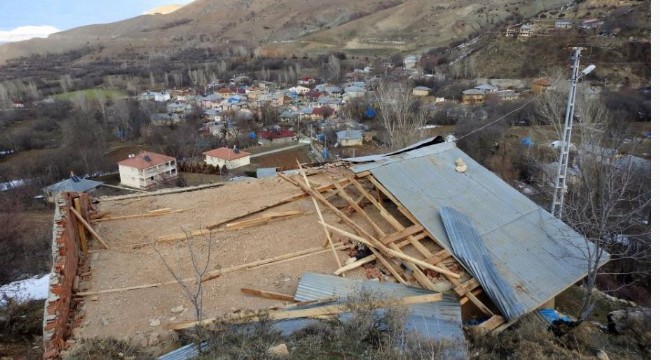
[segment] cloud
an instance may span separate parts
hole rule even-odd
[[[53,26],[47,25],[42,26],[21,26],[8,31],[4,31],[0,30],[0,43],[7,42],[13,42],[27,40],[33,38],[44,38],[48,37],[52,33],[60,32],[61,30]]]

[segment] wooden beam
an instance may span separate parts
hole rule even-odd
[[[91,226],[82,216],[77,210],[72,207],[69,207],[70,210],[79,221],[102,245],[105,249],[109,249],[109,247],[107,243],[97,234]]]
[[[269,320],[275,320],[292,319],[306,317],[313,317],[327,315],[335,315],[349,311],[347,304],[333,304],[309,309],[290,310],[269,312],[268,317]],[[435,293],[423,295],[410,296],[399,299],[393,299],[376,301],[368,306],[381,307],[387,307],[409,305],[433,302],[442,301],[442,293]],[[200,321],[191,321],[173,324],[166,326],[170,330],[182,330],[198,326],[206,326],[215,322],[217,318],[213,318]],[[259,314],[250,314],[252,315],[242,316],[230,317],[228,321],[234,323],[243,323],[257,321],[259,320]]]
[[[295,201],[304,198],[309,195],[304,192],[289,197],[260,207],[254,210],[250,210],[245,212],[241,214],[219,222],[208,224],[206,226],[207,229],[211,230],[221,226],[227,223],[239,220],[254,214],[256,214],[275,207]],[[331,184],[329,185],[325,185],[318,188],[317,191],[321,193],[331,190],[335,186]],[[344,182],[348,181],[340,181],[340,183]]]
[[[391,234],[382,239],[381,242],[386,245],[390,243],[395,242],[402,239],[415,234],[423,230],[424,228],[423,226],[418,224],[419,225],[414,225],[403,230],[396,232],[398,233]]]
[[[144,218],[154,217],[172,214],[188,211],[188,209],[180,209],[176,210],[166,209],[158,209],[160,210],[155,210],[151,212],[139,214],[121,216],[113,217],[106,217],[93,220],[91,221],[96,222],[103,222],[110,221],[131,219]]]
[[[498,315],[494,315],[489,318],[489,319],[482,323],[478,325],[478,328],[486,332],[489,332],[493,330],[499,326],[505,323],[506,321],[502,316]]]
[[[241,292],[248,295],[258,297],[275,300],[290,302],[296,302],[294,296],[273,292],[255,289],[247,288],[240,288]]]
[[[326,244],[330,244],[331,250],[332,248],[333,255],[337,263],[338,268],[342,268],[342,263],[339,258],[328,230],[324,226],[325,239],[324,248]],[[324,223],[324,219],[317,201],[313,196],[312,199],[316,211],[320,221]],[[306,186],[311,188],[310,183],[300,163],[296,160],[297,163],[303,178],[305,182]],[[334,186],[338,187],[335,183]]]
[[[88,254],[88,247],[86,235],[84,225],[79,221],[77,221],[77,225],[80,241],[80,247],[84,254]],[[80,213],[82,212],[82,208],[80,202],[80,198],[78,197],[73,199],[74,206],[77,212]]]
[[[304,211],[295,210],[276,213],[266,214],[259,218],[250,219],[227,223],[225,227],[229,230],[239,230],[245,228],[261,225],[267,223],[273,219],[290,217],[304,214]]]
[[[363,265],[376,260],[376,255],[373,254],[368,256],[349,264],[342,267],[338,269],[334,272],[335,275],[339,275],[350,270],[360,267]]]
[[[331,250],[321,247],[316,247],[282,255],[267,259],[257,261],[217,270],[210,271],[201,281],[204,282],[214,279],[224,274],[247,269],[255,269],[263,266],[279,264],[283,262],[296,260],[304,257],[321,254]],[[172,281],[160,282],[135,286],[102,290],[94,291],[79,292],[74,295],[79,296],[88,296],[121,292],[177,284],[178,280],[170,280]],[[336,249],[341,250],[348,249],[352,245],[338,245]],[[181,281],[188,282],[197,281],[197,278],[188,278]]]
[[[455,287],[454,290],[458,295],[463,296],[467,292],[469,292],[480,286],[478,282],[475,278],[471,278],[471,279],[460,285]]]
[[[368,246],[375,247],[382,252],[406,261],[408,261],[423,268],[429,269],[434,271],[456,279],[460,279],[460,275],[444,269],[428,264],[423,261],[396,250],[388,248],[381,244],[376,243],[372,243],[361,237],[333,226],[325,223],[320,223],[324,226],[330,229],[334,232],[336,232],[360,242]]]

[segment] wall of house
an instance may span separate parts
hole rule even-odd
[[[245,156],[235,160],[227,161],[223,159],[213,157],[206,155],[205,163],[209,165],[216,166],[216,165],[221,168],[225,165],[227,166],[227,169],[232,169],[251,164],[250,163],[250,156]]]
[[[49,295],[44,306],[43,337],[44,359],[58,359],[60,352],[66,348],[68,344],[66,338],[71,331],[72,327],[81,325],[82,319],[75,315],[75,309],[82,305],[82,299],[73,299],[73,292],[76,285],[81,261],[83,256],[80,246],[80,236],[77,229],[77,220],[69,210],[73,203],[74,198],[80,196],[84,217],[90,202],[88,194],[62,192],[57,195],[54,219],[52,247],[53,263],[50,276]]]
[[[121,184],[129,187],[144,189],[150,188],[155,186],[162,182],[165,179],[169,179],[178,176],[176,161],[160,164],[149,168],[140,170],[135,168],[119,165],[120,181]]]
[[[348,146],[361,146],[362,144],[362,140],[360,139],[341,139],[339,142],[341,146],[347,147]]]

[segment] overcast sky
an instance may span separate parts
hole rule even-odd
[[[51,33],[84,25],[112,22],[138,16],[158,6],[173,4],[184,4],[192,2],[191,0],[60,0],[0,0],[0,42],[17,41],[32,37],[44,37]]]

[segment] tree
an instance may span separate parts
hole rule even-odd
[[[628,124],[612,117],[607,108],[599,99],[578,98],[576,105],[576,119],[573,142],[577,150],[572,163],[577,171],[576,179],[567,188],[562,219],[586,239],[587,245],[584,255],[587,275],[583,281],[584,289],[579,318],[580,322],[587,320],[593,311],[595,303],[594,294],[600,275],[611,276],[621,288],[631,283],[650,280],[650,202],[650,167],[644,168],[636,158],[625,156],[635,149],[625,150],[626,139],[630,136]],[[553,125],[556,130],[561,130],[563,102],[558,101],[564,93],[546,95],[537,108],[537,118]],[[602,269],[598,268],[606,257],[606,252],[610,254],[610,263]],[[624,265],[633,262],[634,266],[624,269]]]
[[[396,149],[407,146],[419,140],[423,135],[421,130],[431,118],[431,113],[427,108],[422,106],[418,99],[412,95],[412,90],[407,83],[388,83],[381,81],[378,85],[376,91],[376,98],[379,110],[380,121],[384,128],[391,148]]]

